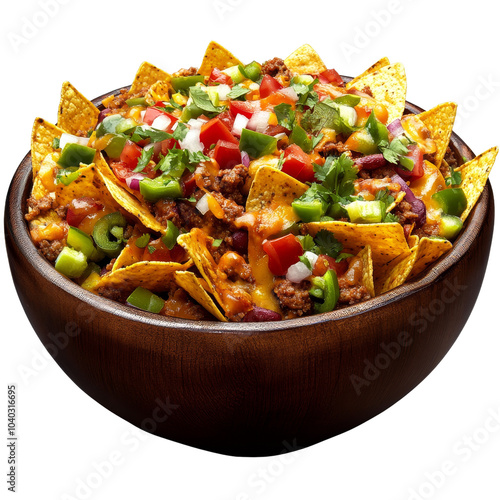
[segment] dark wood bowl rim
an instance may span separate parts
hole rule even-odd
[[[491,193],[491,187],[489,182],[468,218],[461,235],[455,242],[452,251],[445,255],[418,279],[404,284],[395,289],[362,303],[336,310],[328,313],[275,322],[251,323],[227,323],[216,321],[200,321],[166,317],[134,309],[120,303],[96,295],[86,290],[57,272],[53,266],[38,252],[31,239],[23,215],[31,187],[31,153],[28,152],[19,166],[12,180],[7,197],[6,216],[6,227],[11,233],[19,251],[46,280],[98,310],[146,325],[168,329],[182,329],[207,333],[254,334],[287,330],[333,321],[343,320],[369,312],[404,299],[429,287],[444,273],[459,261],[477,236],[486,217]],[[459,136],[453,132],[450,143],[462,158],[472,159],[475,155]],[[91,101],[102,110],[102,100],[112,94],[116,94],[121,89],[116,89]],[[406,101],[406,112],[421,113],[423,109]],[[351,77],[343,77],[345,81],[350,81]]]

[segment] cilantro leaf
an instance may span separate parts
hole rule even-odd
[[[409,152],[406,146],[402,142],[400,138],[396,138],[390,143],[387,141],[380,141],[378,146],[382,153],[385,159],[389,162],[395,164],[399,163],[400,157],[405,155]]]
[[[324,128],[334,129],[337,133],[348,134],[356,130],[356,127],[349,125],[342,115],[342,106],[334,101],[326,99],[315,104],[313,110],[305,113],[301,121],[301,125],[312,133],[320,132]]]
[[[190,96],[196,106],[205,112],[219,114],[225,109],[224,106],[214,106],[207,92],[204,91],[199,87],[194,86],[189,89]]]
[[[358,105],[360,101],[361,97],[356,95],[350,94],[346,94],[336,98],[333,102],[338,103],[336,104],[346,105],[352,107],[354,107]]]
[[[322,185],[333,193],[343,198],[354,194],[354,185],[353,181],[357,178],[357,170],[354,166],[354,162],[344,153],[338,158],[332,157],[328,157],[323,166],[313,165],[315,171],[315,175],[318,180],[323,182]]]
[[[450,166],[450,176],[445,179],[445,182],[447,186],[456,186],[461,184],[462,180],[461,172],[456,172],[452,166]]]
[[[142,150],[141,155],[138,160],[137,167],[132,171],[135,172],[142,172],[142,171],[149,163],[152,157],[154,151],[154,147],[150,147],[150,148]]]
[[[57,150],[55,149],[60,149],[60,138],[56,137],[55,136],[52,142],[52,149]]]
[[[234,85],[230,92],[226,95],[231,99],[236,100],[244,96],[249,92],[250,92],[250,89],[243,87],[239,85]]]
[[[153,143],[160,142],[167,139],[172,138],[172,135],[164,131],[159,130],[146,125],[138,126],[135,128],[131,137],[131,141],[136,143],[140,141],[145,139],[149,139]]]
[[[289,130],[292,130],[295,122],[295,113],[290,104],[282,103],[274,107],[274,111],[276,115],[278,124]]]
[[[319,143],[324,136],[324,134],[320,133],[316,136],[312,136],[312,142],[311,146],[313,150]]]
[[[189,127],[184,123],[179,121],[178,123],[177,121],[177,127],[176,127],[174,132],[173,133],[173,137],[175,140],[182,141],[186,136],[189,130]]]
[[[311,263],[308,258],[304,255],[303,255],[299,257],[299,261],[306,265],[306,267],[310,270],[312,270],[312,266]]]
[[[187,152],[188,156],[187,158],[187,162],[192,165],[197,164],[203,161],[210,161],[210,157],[206,156],[202,151],[192,152],[188,150],[183,150]]]
[[[164,103],[165,105],[160,107],[158,105],[158,108],[167,112],[171,112],[177,109],[177,110],[181,110],[184,108],[183,107],[174,101],[172,97],[168,102],[169,103],[167,106],[164,101]]]
[[[318,250],[318,254],[325,254],[333,258],[337,258],[342,251],[343,247],[341,243],[336,239],[333,233],[327,230],[323,229],[318,232],[314,238],[314,242],[315,242]]]
[[[281,170],[283,170],[282,169],[284,162],[284,153],[282,152],[279,158],[277,165],[276,164],[276,169]]]

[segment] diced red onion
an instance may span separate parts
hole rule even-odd
[[[87,146],[88,142],[89,142],[89,138],[72,135],[67,133],[63,133],[60,138],[60,142],[59,146],[62,150],[66,144],[74,143],[82,145]]]
[[[268,111],[259,111],[254,113],[250,119],[247,125],[248,129],[262,133],[266,130],[269,124],[269,120],[271,113]]]
[[[245,116],[241,114],[237,114],[231,131],[233,135],[240,136],[242,132],[242,129],[246,127],[249,122],[249,119]]]
[[[140,189],[140,181],[146,177],[143,173],[137,173],[132,176],[128,177],[125,181],[128,187],[131,189],[139,191]]]
[[[99,125],[105,117],[109,115],[108,114],[112,111],[108,108],[104,108],[106,109],[101,110],[98,116],[97,124],[98,123]]]
[[[209,208],[208,201],[208,197],[206,193],[205,193],[196,204],[196,207],[199,212],[203,215],[204,215],[208,212]]]
[[[288,268],[286,275],[287,279],[294,283],[298,283],[310,276],[311,276],[312,272],[304,263],[299,261]]]
[[[294,88],[292,87],[286,87],[279,90],[279,93],[288,97],[295,102],[298,101],[299,98]]]
[[[245,314],[242,320],[244,322],[260,322],[275,321],[279,321],[282,319],[280,314],[276,312],[263,308],[259,307],[255,307],[254,309]]]
[[[249,167],[250,161],[250,159],[248,153],[244,151],[241,151],[241,160],[242,164],[246,167]]]
[[[404,130],[401,124],[401,120],[400,119],[396,119],[388,125],[387,128],[390,133],[393,137],[398,137],[403,134],[404,134]]]
[[[369,170],[375,169],[383,166],[387,163],[383,155],[384,154],[374,154],[355,159],[355,165],[359,165],[360,169]]]
[[[161,114],[156,117],[152,123],[152,128],[153,128],[164,131],[169,127],[171,123],[171,120],[167,115]]]
[[[391,178],[392,181],[398,183],[406,194],[405,199],[412,207],[413,212],[418,215],[418,219],[415,222],[415,227],[419,228],[425,224],[426,220],[426,209],[425,205],[422,200],[418,199],[411,190],[404,180],[398,174],[394,174]]]

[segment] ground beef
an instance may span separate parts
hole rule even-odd
[[[121,108],[125,106],[126,100],[139,97],[144,97],[147,90],[147,88],[141,90],[135,93],[131,94],[129,93],[128,89],[125,88],[120,90],[118,95],[113,96],[113,99],[108,102],[107,108],[112,110]]]
[[[180,226],[185,227],[189,230],[195,227],[199,228],[203,226],[203,219],[200,213],[196,208],[196,207],[189,202],[185,201],[178,201],[177,205],[180,221]]]
[[[348,147],[341,141],[335,142],[326,142],[322,147],[318,149],[318,152],[321,156],[326,157],[332,155],[341,155],[342,153],[346,153],[348,157],[352,157],[352,154]]]
[[[365,94],[366,94],[371,97],[374,97],[370,87],[367,85],[365,85],[361,91],[362,92]]]
[[[111,287],[107,288],[105,288],[99,289],[99,295],[103,297],[107,298],[111,300],[121,302],[125,302],[126,298],[128,295],[126,291],[125,290]]]
[[[66,205],[62,205],[56,208],[55,211],[57,215],[64,219],[66,218],[67,212],[69,206],[67,203]]]
[[[158,222],[164,226],[166,226],[168,221],[172,221],[178,228],[180,225],[180,221],[179,210],[177,204],[175,200],[166,199],[162,199],[157,202],[152,206],[152,210]]]
[[[392,213],[397,216],[401,225],[407,224],[411,224],[418,219],[419,215],[413,212],[411,204],[403,199],[394,209]]]
[[[171,76],[178,77],[193,76],[197,74],[198,73],[198,69],[195,67],[191,67],[187,69],[182,68],[175,73]]]
[[[370,170],[361,170],[358,174],[360,178],[365,179],[370,179],[368,178],[376,179],[380,179],[388,177],[392,177],[395,173],[394,167],[388,164],[384,166],[376,169]]]
[[[448,147],[445,154],[442,162],[440,166],[440,171],[445,179],[451,175],[451,169],[454,169],[458,167],[458,162],[451,148]]]
[[[292,75],[286,66],[283,60],[276,57],[272,59],[265,62],[262,66],[261,70],[263,75],[267,74],[274,77],[281,75],[287,79],[291,79]]]
[[[216,192],[211,193],[221,207],[224,213],[224,218],[221,220],[235,230],[238,229],[234,225],[234,220],[242,215],[244,211],[244,207],[238,204],[234,201],[230,199],[226,198],[221,194]]]
[[[435,235],[439,235],[440,230],[438,224],[424,224],[421,228],[415,229],[414,228],[413,234],[417,235],[420,238]]]
[[[128,224],[124,230],[123,237],[124,239],[128,240],[132,235],[134,230],[134,226]]]
[[[339,287],[340,293],[338,303],[345,305],[352,305],[370,299],[371,297],[367,289],[364,285],[351,285],[345,286],[342,282],[342,278],[339,278]]]
[[[54,201],[49,195],[47,195],[39,199],[37,199],[30,197],[27,201],[28,208],[31,210],[25,215],[25,220],[30,221],[36,218],[40,215],[52,209]]]
[[[64,240],[55,240],[51,241],[47,240],[42,240],[39,244],[39,250],[45,258],[51,262],[54,262],[64,247]]]
[[[306,281],[299,283],[293,283],[287,279],[277,279],[274,284],[274,292],[279,300],[281,308],[286,312],[292,312],[299,316],[309,313],[312,309],[312,301],[309,294],[310,283]]]
[[[241,164],[227,170],[222,170],[220,173],[219,188],[221,193],[227,198],[232,200],[240,205],[242,205],[244,201],[244,194],[241,192],[249,175],[248,168]]]

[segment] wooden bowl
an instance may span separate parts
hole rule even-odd
[[[69,377],[97,402],[138,427],[165,438],[209,451],[240,456],[260,456],[276,454],[312,445],[355,427],[385,410],[407,394],[433,370],[453,344],[468,319],[479,292],[487,264],[494,222],[494,205],[491,187],[488,183],[452,251],[416,280],[366,302],[326,314],[273,323],[229,323],[193,321],[164,317],[131,309],[124,305],[93,295],[58,273],[37,251],[30,238],[23,216],[31,188],[31,161],[28,153],[16,171],[9,190],[5,214],[6,243],[12,274],[19,297],[33,327],[46,348]],[[454,133],[451,142],[458,157],[473,158],[473,152]],[[421,109],[408,103],[406,111],[419,113]],[[103,96],[93,101],[99,106]]]

